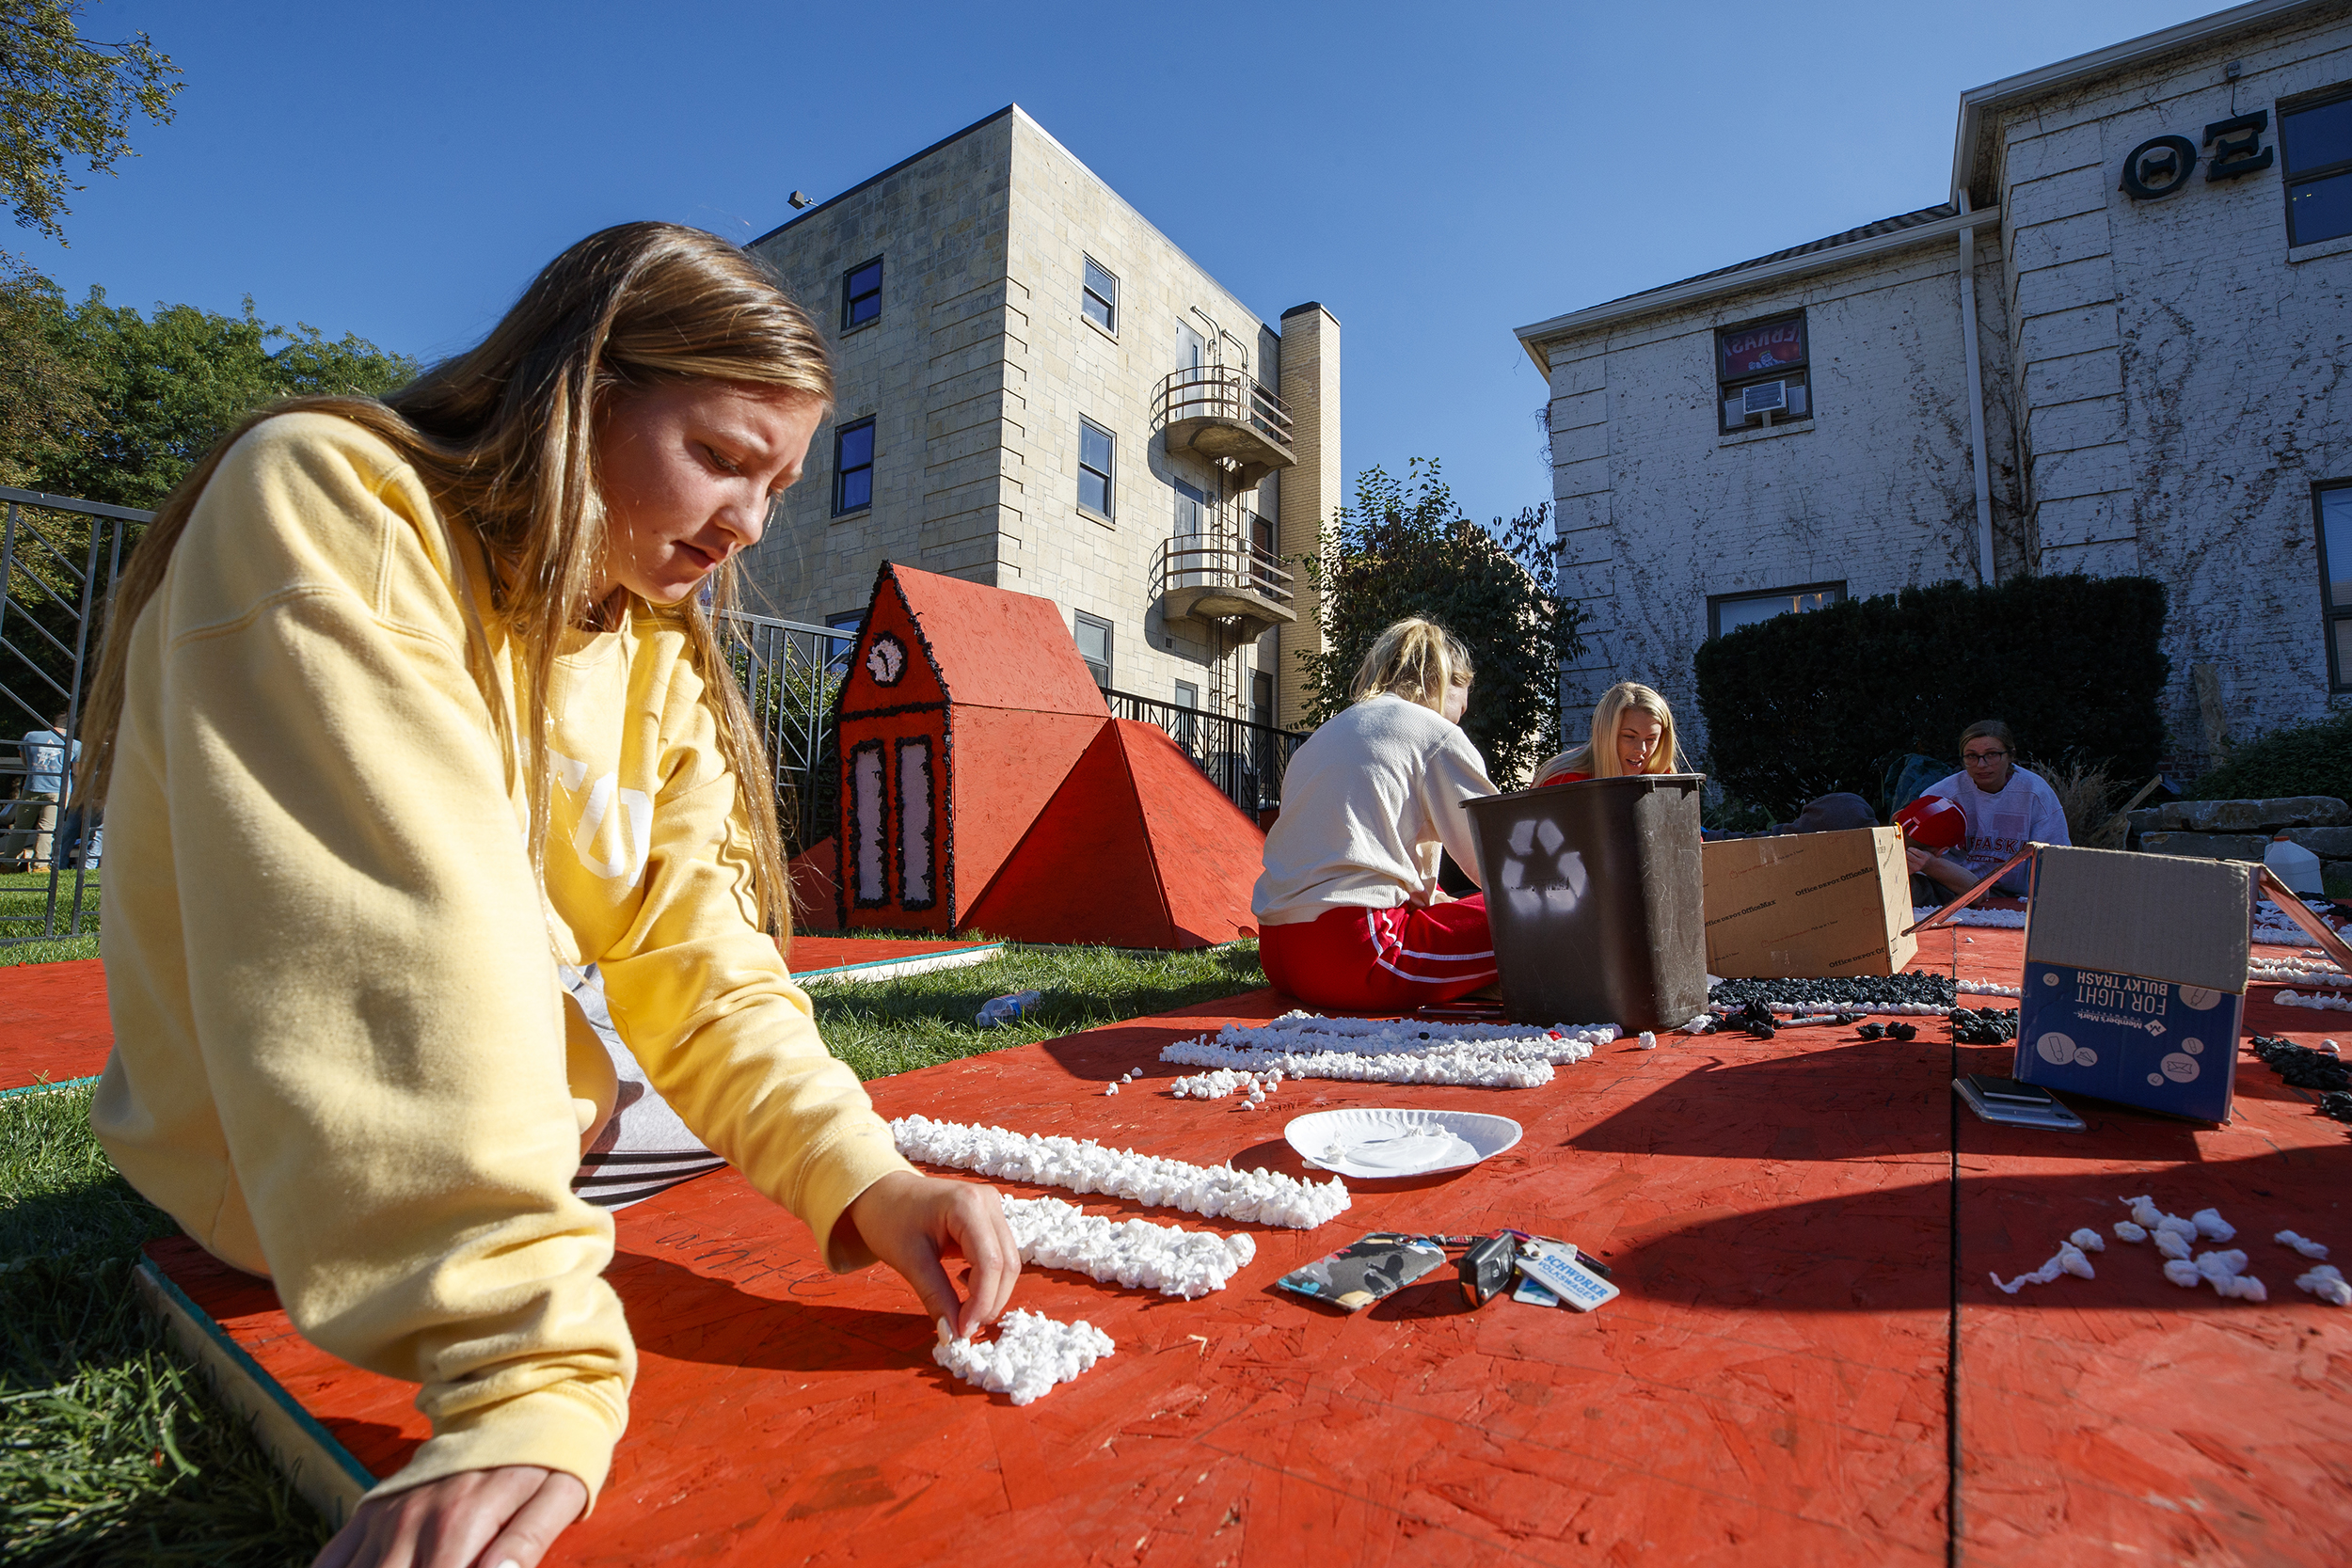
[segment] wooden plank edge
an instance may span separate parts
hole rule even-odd
[[[141,1258],[132,1278],[147,1306],[162,1322],[175,1343],[199,1367],[223,1402],[242,1418],[293,1486],[333,1528],[340,1528],[377,1480],[341,1443],[148,1259]]]
[[[96,1085],[100,1080],[98,1074],[63,1080],[37,1082],[33,1084],[0,1090],[0,1101],[17,1097],[62,1092]]]
[[[802,987],[836,982],[865,982],[975,965],[1002,955],[1007,944],[1000,942],[979,947],[843,965],[794,974],[791,978]]]

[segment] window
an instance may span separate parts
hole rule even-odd
[[[2313,503],[2319,548],[2329,674],[2331,690],[2352,690],[2352,481],[2338,481],[2313,487]]]
[[[1113,483],[1115,440],[1112,435],[1090,421],[1082,420],[1078,500],[1081,507],[1104,518],[1112,517]]]
[[[864,610],[852,610],[833,614],[827,618],[826,625],[834,631],[845,634],[847,641],[835,640],[831,643],[831,653],[826,661],[827,673],[834,677],[846,677],[855,647],[855,637],[863,626]]]
[[[881,310],[883,266],[882,259],[879,257],[861,264],[844,275],[842,293],[842,330],[847,331],[878,318]]]
[[[1274,678],[1271,673],[1261,670],[1252,674],[1252,721],[1262,726],[1273,728],[1275,700]]]
[[[1073,637],[1079,653],[1098,687],[1108,689],[1113,685],[1113,627],[1109,622],[1084,612],[1074,612]]]
[[[2283,158],[2290,245],[2302,245],[2352,234],[2352,86],[2330,89],[2332,96],[2280,112],[2279,139]]]
[[[1844,582],[1815,584],[1760,594],[1710,596],[1708,602],[1710,638],[1722,636],[1739,628],[1786,613],[1812,611],[1846,598]]]
[[[833,515],[841,516],[872,506],[875,420],[870,418],[836,430]]]
[[[1724,434],[1809,419],[1809,387],[1807,373],[1807,334],[1804,313],[1721,329],[1716,333],[1720,430]]]
[[[1106,332],[1117,333],[1118,279],[1088,256],[1084,261],[1084,285],[1081,309],[1086,317]]]
[[[1179,681],[1174,683],[1174,699],[1177,706],[1196,710],[1199,706],[1199,689],[1197,685],[1189,682]]]

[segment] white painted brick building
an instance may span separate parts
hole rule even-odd
[[[759,611],[816,624],[854,621],[884,560],[1052,599],[1110,685],[1152,699],[1289,726],[1301,717],[1295,651],[1320,646],[1307,585],[1282,583],[1277,556],[1305,552],[1340,496],[1339,323],[1318,304],[1296,306],[1270,325],[1239,301],[1017,106],[1009,106],[791,219],[753,245],[827,329],[838,352],[836,408],[768,536],[748,559]]]
[[[2347,376],[2347,293],[2352,291],[2352,7],[2342,0],[2265,0],[1963,93],[1947,200],[1828,239],[1519,329],[1519,339],[1548,375],[1564,591],[1591,617],[1586,657],[1562,673],[1569,728],[1613,679],[1642,678],[1668,693],[1701,745],[1692,654],[1706,638],[1759,615],[1950,578],[2073,570],[2157,577],[2169,591],[2163,644],[2173,664],[2165,714],[2172,757],[2194,769],[2218,743],[2320,714],[2352,687],[2352,379]]]

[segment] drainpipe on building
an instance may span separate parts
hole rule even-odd
[[[1979,582],[1990,587],[1994,580],[1993,529],[1974,279],[1974,225],[1962,228],[1959,234],[1960,278],[1959,287],[1971,439],[1971,452],[1977,513]],[[1958,210],[1964,214],[1971,211],[1969,196],[1963,190],[1957,195]]]

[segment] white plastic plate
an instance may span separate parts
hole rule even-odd
[[[1359,1179],[1411,1177],[1465,1168],[1516,1146],[1523,1132],[1519,1123],[1506,1117],[1470,1112],[1407,1108],[1359,1108],[1311,1113],[1292,1119],[1284,1129],[1285,1139],[1308,1165]]]

